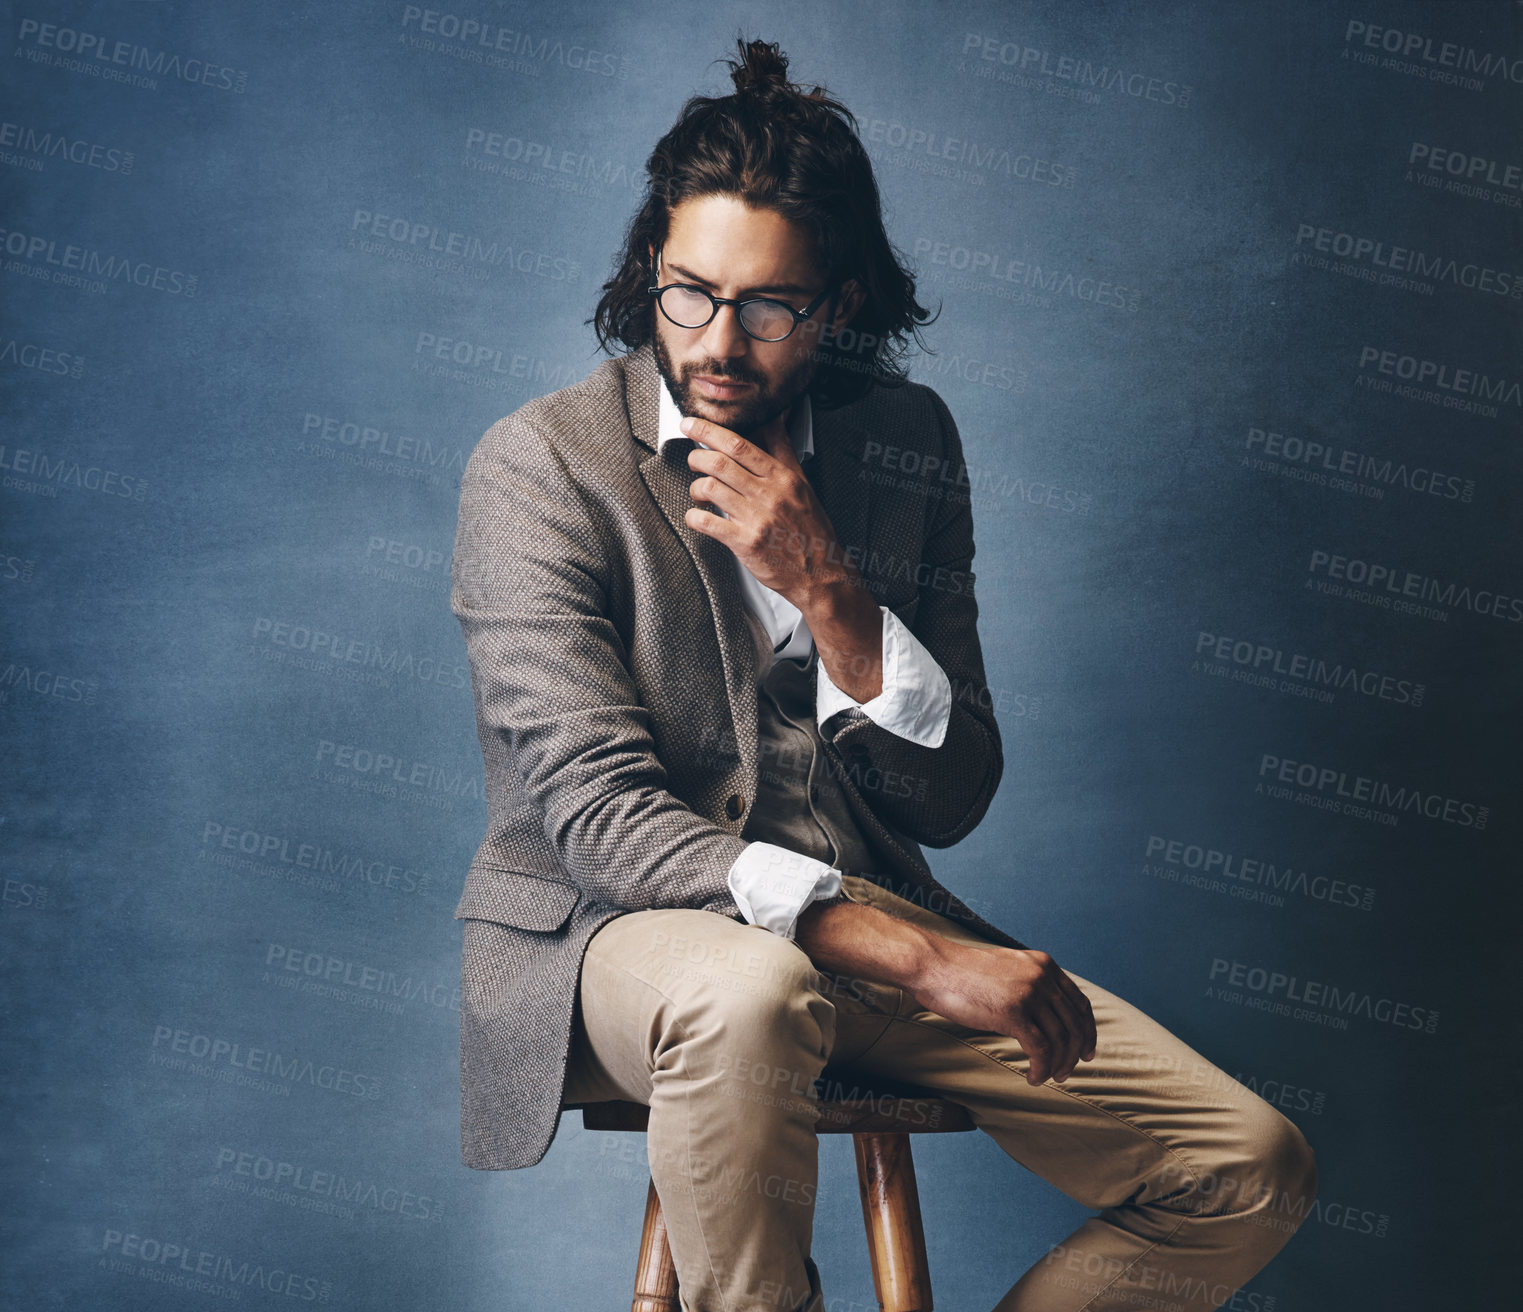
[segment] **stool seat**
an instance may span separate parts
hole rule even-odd
[[[819,1112],[817,1134],[853,1134],[859,1188],[876,1296],[882,1312],[933,1312],[931,1286],[909,1136],[914,1134],[967,1132],[977,1128],[966,1108],[921,1089],[877,1075],[859,1076],[847,1069],[827,1069],[815,1083]],[[659,1199],[652,1180],[649,1184],[631,1312],[681,1312],[676,1276]],[[580,1108],[586,1130],[646,1132],[650,1107],[629,1099],[562,1104],[565,1109]]]
[[[893,1134],[966,1132],[976,1128],[965,1107],[933,1097],[912,1098],[884,1096],[880,1098],[825,1099],[820,1102],[820,1115],[815,1128],[818,1134]],[[586,1130],[645,1132],[648,1128],[649,1106],[634,1101],[608,1100],[583,1104],[566,1104],[567,1109],[581,1107],[584,1126]]]

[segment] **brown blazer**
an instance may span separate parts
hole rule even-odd
[[[656,453],[658,372],[650,346],[600,363],[584,381],[529,402],[488,429],[464,470],[450,600],[466,640],[485,772],[489,822],[455,914],[464,924],[461,1058],[463,1161],[476,1169],[517,1169],[539,1162],[556,1132],[583,951],[597,928],[628,910],[694,907],[742,920],[726,882],[754,794],[757,775],[757,662],[732,552],[684,523],[692,480],[686,438]],[[958,433],[945,405],[931,388],[911,383],[814,416],[815,452],[805,469],[840,539],[877,597],[908,625],[952,679],[953,709],[943,746],[927,749],[880,728],[853,708],[833,720],[825,749],[881,865],[859,873],[1009,946],[1026,946],[980,918],[933,878],[920,847],[950,847],[983,818],[1003,771],[1000,737],[985,683],[972,585],[973,527]],[[868,442],[898,449],[889,465],[869,457]],[[941,460],[940,475],[909,474],[929,458]]]

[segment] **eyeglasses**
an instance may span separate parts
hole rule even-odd
[[[658,287],[653,280],[647,291],[655,297],[663,315],[679,327],[694,329],[704,327],[713,319],[721,305],[735,305],[742,328],[753,339],[770,342],[781,341],[790,336],[798,325],[806,321],[818,310],[836,283],[828,283],[807,307],[800,312],[781,300],[770,298],[747,298],[742,300],[716,297],[701,287],[676,283]]]

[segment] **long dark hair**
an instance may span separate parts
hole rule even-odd
[[[852,402],[875,385],[897,386],[905,380],[904,355],[911,336],[919,341],[918,326],[934,319],[915,299],[915,281],[886,235],[875,177],[851,112],[818,84],[807,91],[786,79],[788,61],[776,44],[739,37],[739,60],[727,60],[736,91],[725,97],[692,96],[685,102],[673,127],[657,143],[648,160],[646,195],[629,225],[624,246],[591,319],[601,348],[612,355],[611,340],[632,351],[652,340],[654,329],[648,246],[660,250],[667,238],[671,210],[688,199],[715,194],[735,197],[753,208],[769,208],[815,234],[817,262],[833,284],[853,278],[866,294],[859,310],[841,334],[821,334],[811,400],[826,409]]]

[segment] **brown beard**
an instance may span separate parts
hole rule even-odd
[[[785,378],[777,390],[769,390],[764,379],[751,373],[711,368],[700,362],[690,368],[690,374],[702,373],[755,384],[756,393],[730,408],[728,418],[713,420],[744,437],[754,434],[786,410],[804,394],[813,378],[816,362],[807,355],[794,373]],[[695,384],[677,379],[672,362],[657,333],[652,338],[656,363],[677,407],[684,415],[711,416],[696,408],[699,402],[724,410],[699,392]]]

